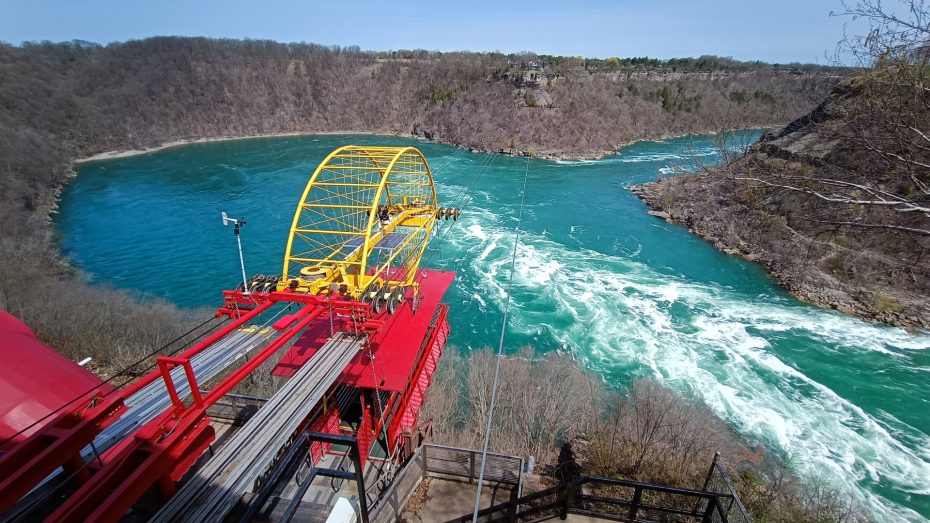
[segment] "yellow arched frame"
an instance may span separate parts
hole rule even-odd
[[[301,292],[316,293],[327,292],[333,283],[357,299],[371,285],[415,286],[415,275],[434,225],[438,208],[435,188],[428,163],[422,153],[415,147],[371,147],[350,145],[334,150],[317,167],[304,190],[294,216],[288,238],[279,289],[289,288]]]

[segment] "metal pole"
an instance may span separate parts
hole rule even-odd
[[[715,452],[711,465],[709,469],[703,485],[701,490],[706,491],[709,486],[712,479],[714,475],[720,455],[720,452]]]
[[[364,479],[364,469],[361,463],[361,454],[357,438],[355,438],[351,445],[349,450],[355,471],[355,475],[359,494],[359,505],[362,523],[369,523],[369,516],[367,498],[367,494]]]
[[[244,264],[243,250],[242,249],[240,235],[240,226],[238,220],[234,225],[234,232],[236,237],[239,255],[240,259],[240,263],[243,281],[243,294],[249,294],[249,292]]]

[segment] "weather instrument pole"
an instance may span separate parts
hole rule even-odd
[[[229,218],[225,212],[221,212],[223,223],[225,227],[231,222],[234,226],[234,232],[237,242],[239,256],[243,282],[243,294],[249,294],[248,286],[241,243],[240,234],[240,226],[244,226],[246,223],[245,219],[239,218],[240,219]]]

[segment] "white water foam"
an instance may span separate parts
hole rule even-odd
[[[617,161],[624,163],[663,162],[667,162],[671,161],[678,163],[682,160],[689,160],[693,158],[711,157],[719,155],[719,151],[715,148],[711,147],[704,147],[692,150],[686,150],[680,153],[654,153],[626,154],[622,153],[617,157]]]
[[[564,160],[560,159],[558,160],[554,160],[556,164],[571,166],[578,166],[595,164],[600,162],[603,160],[583,160],[585,159],[577,160]]]
[[[553,322],[552,314],[565,316],[557,324],[571,326],[558,330],[546,327],[553,339],[589,366],[602,371],[633,366],[682,391],[694,393],[740,431],[792,456],[800,473],[812,475],[823,474],[871,507],[876,518],[885,521],[922,521],[921,515],[898,505],[866,488],[867,483],[891,483],[903,491],[922,495],[930,489],[930,461],[926,446],[916,451],[904,445],[876,418],[775,356],[765,338],[747,331],[767,332],[802,331],[826,351],[871,351],[888,355],[930,348],[930,337],[913,336],[902,330],[880,327],[833,313],[784,303],[752,302],[724,288],[675,279],[640,263],[600,253],[569,248],[544,237],[523,232],[514,283],[513,331],[534,335]],[[461,250],[475,252],[475,240],[480,238],[480,252],[469,263],[479,277],[480,294],[491,298],[492,306],[502,307],[514,232],[485,222],[468,225],[465,235],[451,239]],[[686,308],[691,318],[686,326],[669,311],[672,305]],[[551,302],[542,307],[521,307],[520,295]],[[930,439],[920,433],[915,437],[925,443]]]

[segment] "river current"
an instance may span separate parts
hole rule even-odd
[[[162,298],[184,307],[219,306],[221,289],[235,287],[240,271],[233,232],[221,224],[220,211],[247,219],[242,236],[248,273],[279,273],[288,230],[298,198],[315,166],[334,148],[347,144],[415,145],[423,151],[434,170],[441,205],[461,206],[464,214],[444,235],[434,239],[424,258],[429,266],[459,273],[445,301],[450,304],[451,345],[462,351],[497,346],[524,176],[528,177],[505,351],[515,353],[528,346],[540,352],[559,350],[570,353],[585,366],[619,387],[637,377],[653,377],[684,394],[698,397],[744,436],[787,458],[801,476],[820,476],[862,500],[883,521],[930,519],[930,335],[877,325],[799,302],[781,290],[760,266],[719,252],[682,228],[652,217],[627,187],[720,159],[712,138],[704,136],[634,144],[605,159],[590,161],[549,161],[471,153],[447,146],[399,138],[363,136],[300,136],[193,144],[144,155],[82,164],[77,179],[65,190],[56,222],[63,249],[92,279]]]

